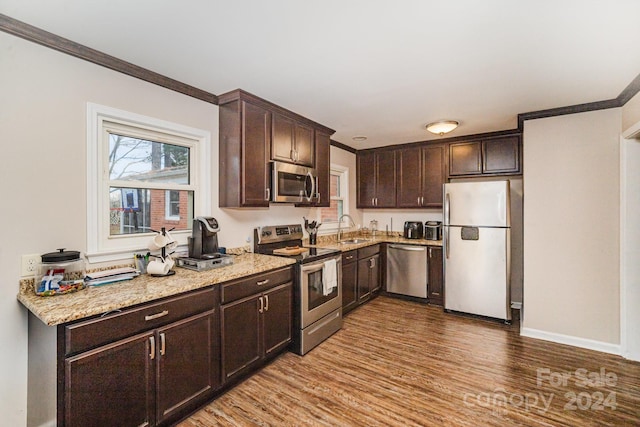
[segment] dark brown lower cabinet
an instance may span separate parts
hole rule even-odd
[[[245,297],[221,306],[222,356],[222,362],[223,382],[229,382],[250,372],[260,365],[268,358],[286,347],[291,342],[292,310],[292,282],[285,283],[260,293]]]
[[[342,300],[343,314],[346,314],[358,305],[358,294],[357,271],[358,267],[357,260],[357,250],[352,250],[342,254]]]
[[[343,302],[343,315],[360,305],[368,301],[377,294],[381,286],[380,277],[380,245],[374,245],[343,253],[343,275],[342,280]]]
[[[150,341],[154,334],[148,333],[123,340],[65,360],[65,387],[67,395],[65,402],[65,419],[63,425],[71,427],[98,426],[136,426],[153,425],[154,419],[155,362],[150,358]]]
[[[430,246],[428,249],[428,291],[427,295],[429,303],[437,305],[443,305],[444,290],[443,283],[443,249],[440,247],[434,247]]]
[[[212,310],[155,330],[100,347],[65,360],[65,387],[66,393],[65,426],[128,426],[157,425],[169,420],[188,404],[207,396],[218,384],[217,369],[212,365],[215,347],[212,342],[216,313]]]
[[[60,325],[58,329],[58,426],[150,426],[171,424],[211,398],[220,385],[218,310],[218,289],[208,288],[86,320]]]

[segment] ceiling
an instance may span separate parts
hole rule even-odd
[[[238,87],[336,130],[333,139],[357,149],[440,138],[425,131],[424,124],[441,119],[459,120],[460,127],[446,136],[459,136],[517,128],[517,114],[616,98],[640,72],[640,0],[438,0],[333,0],[311,1],[289,0],[176,0],[0,0],[0,13],[217,95]],[[355,135],[368,136],[364,143],[351,140]]]

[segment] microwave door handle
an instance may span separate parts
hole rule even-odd
[[[311,190],[309,194],[305,196],[308,198],[307,199],[307,201],[311,201],[315,193],[315,180],[311,172],[307,172],[307,179],[310,181],[311,185]]]

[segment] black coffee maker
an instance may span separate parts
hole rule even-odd
[[[192,237],[188,237],[189,256],[190,258],[201,259],[212,259],[220,257],[218,245],[217,233],[219,229],[218,223],[216,219],[212,217],[197,217],[193,219],[192,232]]]

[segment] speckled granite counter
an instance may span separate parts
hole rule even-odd
[[[192,271],[182,268],[175,268],[176,274],[168,277],[155,277],[143,275],[128,281],[96,287],[89,287],[75,293],[50,297],[41,297],[34,294],[33,287],[33,280],[22,280],[17,298],[21,303],[44,323],[51,326],[116,310],[224,282],[295,264],[294,260],[288,258],[253,254],[243,254],[234,257],[234,264],[220,268],[201,272]]]
[[[329,239],[323,241],[320,238],[317,247],[335,249],[344,252],[381,243],[392,243],[407,244],[423,246],[437,246],[442,247],[442,240],[434,241],[435,240],[415,239],[407,239],[401,236],[387,236],[383,234],[372,236],[356,237],[367,241],[355,244],[349,244],[339,243],[330,236],[321,236],[324,237],[329,237]],[[353,237],[344,237],[348,239]]]

